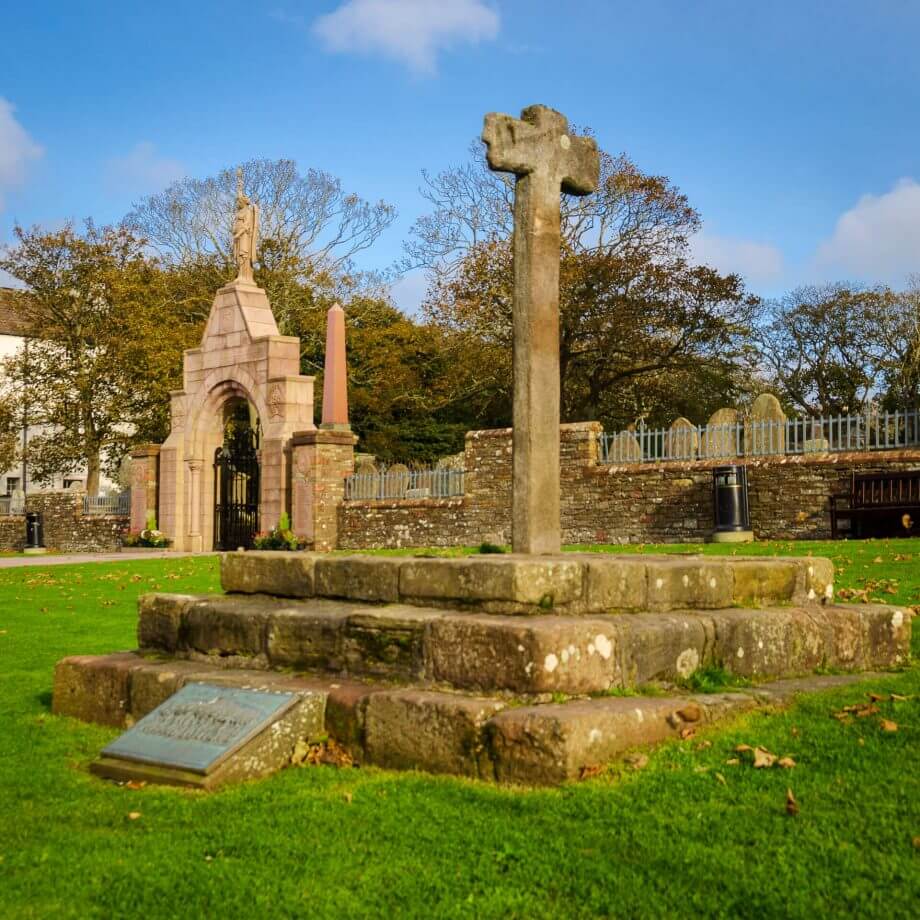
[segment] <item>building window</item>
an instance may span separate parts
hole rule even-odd
[[[74,489],[78,488],[82,488],[83,484],[83,480],[71,479],[63,479],[63,489],[66,490]]]
[[[21,481],[20,477],[6,477],[6,494],[11,495],[21,488]]]

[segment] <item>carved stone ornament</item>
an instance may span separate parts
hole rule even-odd
[[[185,408],[185,404],[183,400],[177,400],[172,403],[171,410],[171,426],[173,431],[180,431],[184,428],[186,413]]]
[[[284,395],[281,386],[275,383],[270,389],[268,399],[269,416],[273,419],[278,419],[283,417],[284,413]]]
[[[295,468],[300,478],[307,479],[311,472],[313,464],[312,457],[308,451],[304,450],[298,450],[295,454]]]

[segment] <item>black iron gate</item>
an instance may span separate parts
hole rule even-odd
[[[260,478],[256,435],[250,432],[234,437],[216,451],[214,464],[215,494],[214,549],[231,551],[241,547],[251,548],[259,527],[259,504]]]

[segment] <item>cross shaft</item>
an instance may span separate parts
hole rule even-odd
[[[515,173],[513,257],[514,267],[513,322],[513,454],[512,543],[514,552],[533,554],[555,553],[561,549],[560,501],[560,449],[559,276],[561,228],[560,191],[582,196],[596,189],[599,175],[599,155],[594,139],[569,135],[567,118],[545,106],[531,106],[523,111],[519,120],[505,114],[487,114],[482,137],[487,146],[487,158],[490,170]]]

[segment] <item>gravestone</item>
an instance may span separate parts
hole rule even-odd
[[[322,724],[322,701],[310,694],[256,690],[199,683],[185,685],[103,750],[99,759],[90,766],[95,774],[120,781],[131,780],[212,789],[229,782],[267,775],[290,762],[295,745],[307,736],[316,736],[315,722]]]
[[[830,440],[824,436],[823,425],[817,421],[804,422],[809,435],[804,441],[802,446],[804,453],[821,453],[829,451],[830,447]]]
[[[744,453],[749,456],[784,454],[786,449],[786,427],[787,417],[779,401],[773,394],[763,393],[754,400],[749,417],[745,422]]]
[[[700,450],[701,456],[712,458],[735,458],[738,454],[740,445],[738,439],[737,427],[739,422],[738,410],[731,408],[718,409],[710,418],[704,433]]]
[[[548,107],[537,105],[524,109],[519,120],[508,115],[492,113],[485,116],[483,135],[490,170],[515,174],[513,253],[514,286],[513,301],[513,381],[512,548],[517,553],[557,553],[561,547],[560,494],[560,433],[559,282],[561,226],[560,191],[581,196],[594,192],[599,179],[599,154],[594,139],[570,135],[566,117]]]
[[[386,477],[386,497],[400,499],[405,497],[410,485],[411,479],[411,474],[409,468],[404,464],[399,463],[393,465],[387,470]]]
[[[371,461],[363,460],[358,462],[355,471],[355,477],[350,496],[354,500],[375,500],[378,496],[377,466]]]
[[[436,469],[440,470],[463,471],[465,467],[465,452],[462,451],[455,454],[439,458],[436,464]]]
[[[621,431],[610,440],[607,449],[608,460],[613,463],[621,463],[640,462],[642,458],[642,451],[639,441],[631,431]]]
[[[665,459],[672,460],[687,460],[696,458],[699,450],[699,434],[696,426],[686,418],[680,417],[673,422],[665,436]]]

